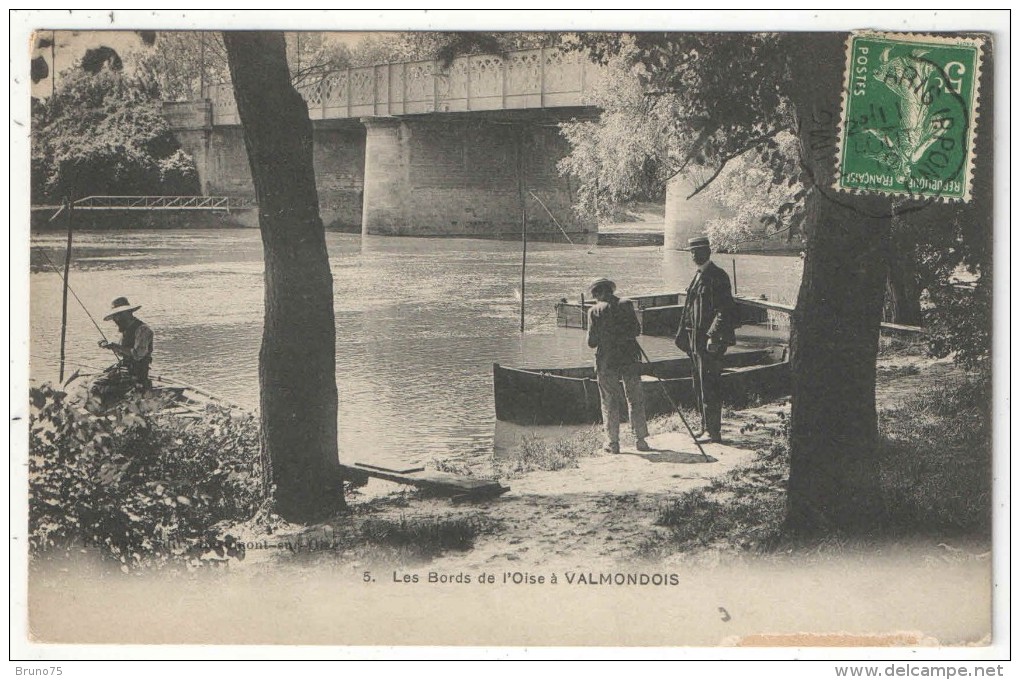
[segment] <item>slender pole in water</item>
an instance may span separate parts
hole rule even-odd
[[[736,295],[737,293],[737,278],[736,271],[735,258],[732,258],[731,261],[732,265],[733,281],[733,294]]]
[[[67,318],[68,282],[72,243],[72,234],[73,222],[72,218],[73,210],[73,205],[68,198],[66,201],[67,213],[67,242],[64,266],[62,301],[62,310],[59,371],[59,380],[62,384],[64,380],[65,358],[65,347]]]
[[[523,130],[518,133],[517,144],[517,167],[519,202],[521,211],[522,229],[522,250],[521,283],[520,326],[520,332],[524,334],[525,326],[525,296],[526,274],[527,242],[527,217],[524,191]]]

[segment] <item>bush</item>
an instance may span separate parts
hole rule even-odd
[[[191,195],[200,193],[198,173],[193,159],[181,149],[177,149],[171,156],[159,160],[160,182],[161,193],[168,195]]]
[[[120,562],[122,571],[139,566],[160,566],[171,562],[197,565],[208,552],[233,552],[231,537],[218,537],[215,527],[218,522],[243,520],[253,515],[263,501],[258,424],[252,416],[237,418],[227,411],[209,410],[203,418],[195,420],[159,414],[160,403],[140,397],[105,415],[95,415],[68,400],[67,395],[49,385],[30,389],[31,405],[29,451],[29,540],[33,554],[49,554],[92,546],[104,556]]]
[[[60,200],[91,195],[164,195],[201,193],[194,160],[183,152],[162,112],[159,90],[153,83],[103,68],[96,75],[74,70],[68,71],[56,93],[33,107],[31,180],[33,201]]]
[[[933,356],[946,357],[953,353],[955,362],[968,369],[988,370],[991,357],[992,335],[992,287],[988,278],[983,278],[973,289],[948,285],[932,289],[929,294],[932,307],[924,313],[930,350]]]

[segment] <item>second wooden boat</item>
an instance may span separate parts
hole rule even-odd
[[[514,368],[493,364],[493,384],[496,419],[526,425],[549,425],[595,423],[601,422],[601,401],[594,368],[590,366],[559,368]],[[756,399],[778,398],[789,393],[789,371],[788,352],[786,346],[758,347],[737,346],[725,355],[722,379],[724,403],[742,405]],[[691,359],[686,357],[655,361],[643,364],[642,379],[647,415],[651,417],[671,412],[675,403],[691,408],[695,402]]]

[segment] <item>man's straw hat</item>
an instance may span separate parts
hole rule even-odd
[[[115,316],[122,313],[135,311],[140,309],[141,305],[131,305],[126,297],[118,297],[112,301],[112,309],[103,319],[107,321],[110,320]]]
[[[687,247],[680,250],[688,251],[700,248],[711,248],[710,241],[707,236],[700,236],[689,239]]]

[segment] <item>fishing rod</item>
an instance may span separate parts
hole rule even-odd
[[[68,363],[72,366],[92,369],[98,371],[105,371],[108,367],[102,367],[72,359],[68,359]],[[29,358],[41,359],[48,363],[51,362],[56,362],[59,358],[49,355],[37,354],[33,353],[29,353]]]
[[[680,418],[698,449],[707,462],[709,458],[698,439],[693,430],[690,426],[679,406],[673,401],[661,380],[657,381],[667,401]],[[648,364],[652,363],[644,349],[638,344],[639,351],[644,359]]]
[[[52,261],[46,254],[44,250],[40,250],[40,252],[54,271],[65,285],[85,312],[104,340],[109,341],[103,332],[101,328],[74,290],[67,283],[60,271]]]

